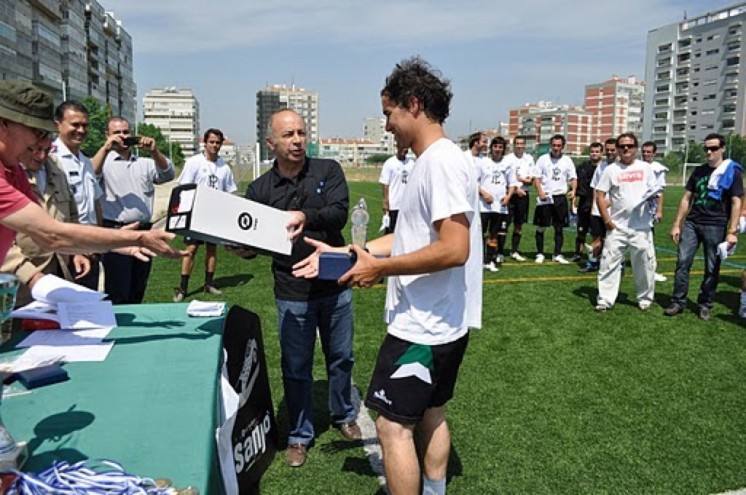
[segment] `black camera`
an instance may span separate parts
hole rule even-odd
[[[126,136],[122,141],[124,146],[128,147],[135,146],[140,144],[140,137],[136,136]]]

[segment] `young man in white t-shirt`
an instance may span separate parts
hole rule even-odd
[[[562,153],[566,142],[564,136],[557,134],[550,139],[550,152],[539,157],[536,163],[536,172],[537,176],[534,183],[538,193],[537,206],[534,212],[534,224],[536,228],[536,244],[537,250],[536,263],[543,263],[545,258],[544,253],[544,233],[547,227],[553,226],[554,232],[554,248],[552,260],[561,264],[569,264],[562,254],[562,248],[564,240],[563,229],[569,225],[569,206],[568,201],[573,202],[577,186],[577,176],[575,166],[571,159]],[[569,192],[567,187],[568,183],[572,186]]]
[[[666,188],[666,174],[669,170],[666,166],[655,160],[655,156],[657,149],[657,145],[652,141],[646,141],[641,148],[641,152],[643,160],[651,165],[657,181],[662,191]],[[663,191],[654,199],[655,209],[654,223],[658,223],[662,220],[663,212]],[[655,276],[655,282],[665,282],[668,278],[656,271]],[[652,230],[654,237],[655,231],[654,226]]]
[[[534,181],[533,172],[535,165],[533,157],[529,154],[525,153],[526,143],[526,138],[523,136],[516,136],[513,140],[513,152],[509,154],[506,158],[511,164],[516,176],[518,186],[511,198],[510,210],[511,220],[513,224],[513,230],[511,241],[510,257],[517,261],[521,262],[526,261],[525,257],[520,253],[519,248],[522,236],[522,226],[528,222],[528,215],[530,203],[530,187]]]
[[[487,235],[484,250],[484,268],[492,272],[499,271],[498,265],[503,263],[505,255],[504,251],[508,227],[510,223],[509,206],[512,195],[516,188],[516,178],[512,165],[504,155],[507,142],[500,136],[495,136],[490,143],[490,158],[481,161],[478,167],[478,173],[480,204],[480,213],[483,236]]]
[[[630,252],[639,309],[646,312],[650,307],[654,299],[656,259],[651,230],[653,214],[650,205],[660,190],[651,166],[643,161],[635,159],[638,143],[636,136],[632,133],[623,133],[616,139],[616,147],[620,159],[605,169],[595,189],[596,201],[600,206],[608,204],[608,208],[599,208],[607,233],[604,245],[598,276],[599,293],[596,307],[596,311],[605,311],[612,308],[617,298],[621,277],[620,267],[623,262],[626,251]]]
[[[217,129],[208,129],[204,134],[203,138],[205,147],[204,153],[195,155],[186,161],[181,175],[179,179],[179,184],[189,184],[194,183],[229,193],[235,192],[237,188],[233,178],[232,170],[219,155],[224,139],[223,133]],[[173,298],[174,302],[181,302],[187,293],[189,277],[194,266],[194,257],[202,241],[186,237],[185,242],[189,255],[182,258],[180,286],[177,287]],[[212,243],[205,243],[205,277],[204,292],[218,295],[222,293],[214,283],[214,275],[216,267],[217,256],[216,245]]]
[[[459,367],[466,349],[470,328],[481,327],[482,255],[475,170],[457,146],[445,137],[442,125],[448,114],[452,94],[447,81],[443,80],[418,56],[398,63],[381,93],[383,111],[387,118],[387,130],[394,133],[398,142],[411,148],[417,158],[410,176],[396,232],[367,243],[368,252],[357,246],[351,246],[358,258],[354,267],[339,279],[339,283],[369,288],[383,277],[388,277],[385,316],[389,330],[381,347],[365,404],[379,413],[376,423],[390,493],[413,493],[444,494],[450,445],[450,435],[445,415],[445,404],[452,398]],[[314,277],[317,272],[319,254],[330,247],[309,239],[317,249],[316,254],[293,266],[295,276]]]
[[[379,178],[379,182],[383,187],[383,210],[388,219],[387,225],[385,229],[386,234],[394,232],[398,216],[399,208],[403,198],[406,184],[413,165],[413,160],[407,156],[409,149],[397,145],[397,153],[385,161]]]

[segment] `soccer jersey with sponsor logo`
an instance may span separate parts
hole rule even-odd
[[[480,188],[492,196],[493,200],[492,203],[487,203],[484,198],[480,196],[480,212],[486,212],[499,213],[508,214],[508,206],[500,204],[508,192],[510,186],[517,182],[515,174],[511,163],[505,157],[501,161],[497,162],[492,159],[481,160],[478,164],[477,173]]]
[[[658,189],[657,180],[650,164],[636,159],[632,164],[628,165],[617,162],[606,167],[595,189],[606,193],[611,203],[610,208],[611,219],[617,227],[628,228],[634,230],[647,231],[651,229],[652,215],[647,202]]]
[[[436,345],[455,341],[466,333],[469,327],[481,327],[482,255],[481,228],[477,211],[476,171],[455,144],[444,137],[429,146],[416,160],[409,178],[390,255],[395,256],[413,252],[428,246],[439,238],[434,223],[464,213],[470,223],[470,254],[466,264],[431,273],[391,276],[388,280],[385,315],[389,333],[408,342],[431,345]]]
[[[537,160],[536,165],[537,172],[541,180],[544,192],[549,195],[561,195],[566,194],[568,190],[567,183],[577,178],[575,166],[571,159],[567,155],[563,155],[559,158],[554,158],[549,154],[544,154]]]

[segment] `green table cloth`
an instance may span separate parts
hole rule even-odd
[[[127,472],[143,477],[170,478],[177,487],[195,486],[201,494],[216,493],[219,485],[214,434],[217,423],[217,397],[223,318],[191,318],[186,315],[186,304],[144,304],[114,306],[118,324],[107,339],[116,341],[106,361],[71,363],[64,365],[69,374],[69,381],[37,388],[26,395],[3,397],[0,414],[9,431],[17,441],[29,441],[30,457],[23,471],[37,472],[47,468],[53,460],[111,459],[122,464]],[[8,352],[24,335],[16,334],[0,351]]]

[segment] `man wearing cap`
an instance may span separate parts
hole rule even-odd
[[[61,165],[66,174],[69,185],[77,206],[79,223],[89,225],[99,225],[101,217],[99,200],[103,193],[92,167],[91,160],[81,152],[81,147],[87,136],[89,119],[86,107],[79,102],[70,100],[62,103],[56,108],[54,119],[59,135],[53,144],[52,153],[58,157]],[[88,275],[76,282],[93,290],[98,290],[100,272],[98,255],[91,255],[91,270]]]
[[[168,243],[175,235],[160,230],[147,232],[127,230],[114,231],[93,227],[59,222],[50,217],[36,202],[27,177],[19,162],[22,154],[56,129],[52,122],[54,105],[51,96],[26,81],[0,81],[0,261],[4,260],[17,232],[26,233],[43,249],[72,254],[92,252],[105,252],[113,249],[126,248],[122,251],[140,257],[159,255],[174,257],[182,256],[184,252],[173,249]]]
[[[130,147],[124,141],[131,136],[128,120],[115,115],[106,123],[106,141],[92,159],[93,171],[102,178],[104,193],[102,200],[102,223],[104,227],[116,229],[138,221],[137,230],[150,230],[152,226],[152,218],[155,193],[154,185],[174,180],[175,173],[174,164],[157,149],[155,139],[144,136],[139,137],[137,147],[150,153],[152,158],[139,157],[133,154]],[[144,261],[116,253],[107,253],[102,257],[105,274],[105,291],[114,304],[140,304],[144,297],[151,268],[150,260]]]

